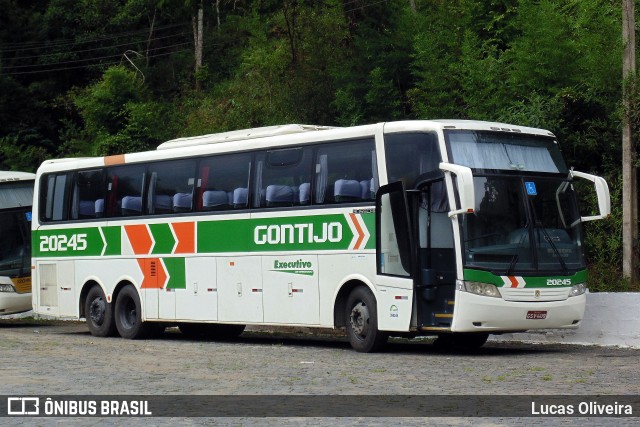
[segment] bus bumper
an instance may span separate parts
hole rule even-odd
[[[456,291],[454,314],[451,330],[453,332],[507,332],[537,329],[577,328],[584,315],[586,303],[586,294],[569,298],[563,301],[541,302],[518,302],[506,301],[500,298],[481,296],[461,291]]]
[[[28,311],[32,309],[32,293],[0,292],[0,315],[5,315],[18,313]]]

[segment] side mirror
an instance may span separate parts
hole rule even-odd
[[[446,172],[453,173],[457,178],[457,187],[460,205],[458,209],[451,210],[448,214],[450,218],[455,215],[469,213],[473,213],[475,208],[475,195],[472,172],[470,168],[463,166],[446,163],[440,163],[439,168]]]
[[[608,218],[611,213],[611,206],[609,189],[605,180],[601,177],[577,171],[571,171],[570,173],[572,177],[582,178],[593,182],[597,197],[599,210],[599,215],[583,217],[580,218],[583,222]]]

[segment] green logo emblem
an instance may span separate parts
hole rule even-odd
[[[314,275],[312,262],[300,259],[296,261],[283,262],[276,260],[274,262],[274,266],[271,271],[287,273],[292,274],[296,274],[312,276]]]

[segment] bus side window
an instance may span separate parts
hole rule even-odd
[[[71,174],[52,174],[44,177],[44,188],[41,194],[45,197],[41,202],[41,218],[46,221],[62,221],[68,219],[69,204],[69,194],[71,178]]]
[[[222,155],[203,159],[200,163],[197,176],[198,184],[196,194],[196,208],[200,211],[215,211],[235,209],[246,209],[248,202],[249,173],[251,166],[252,155],[248,153],[237,153],[239,154]]]
[[[311,171],[313,152],[311,147],[300,148],[296,147],[267,151],[263,153],[259,153],[254,184],[254,207],[287,207],[308,204],[310,196]]]
[[[145,167],[138,165],[117,166],[108,171],[108,193],[106,211],[108,216],[128,216],[139,215],[143,214],[142,195],[145,178]]]
[[[94,218],[102,216],[104,209],[105,187],[104,174],[104,170],[91,170],[77,172],[75,180],[72,199],[71,216],[72,219],[85,219]]]
[[[436,135],[432,133],[416,132],[410,132],[406,133],[395,133],[385,134],[385,149],[387,168],[388,182],[404,181],[406,189],[412,189],[421,181],[421,176],[438,170],[441,157]]]
[[[314,200],[315,204],[345,203],[360,202],[373,200],[377,185],[377,173],[374,139],[364,139],[335,144],[319,146],[315,169],[315,195]]]
[[[152,163],[149,167],[149,182],[147,202],[147,213],[152,214],[166,214],[174,212],[190,212],[192,209],[192,198],[195,181],[195,160],[175,160],[173,161]]]

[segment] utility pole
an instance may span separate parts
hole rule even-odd
[[[203,4],[202,0],[201,0],[197,14],[197,18],[194,16],[192,22],[193,28],[195,51],[195,68],[196,86],[196,90],[200,90],[200,86],[198,73],[202,66],[203,56]]]
[[[623,276],[629,280],[633,287],[638,281],[638,215],[637,172],[636,163],[637,157],[634,145],[631,118],[631,93],[635,90],[636,62],[635,51],[636,47],[635,36],[635,13],[634,0],[622,0],[623,15],[622,19],[623,55],[623,93],[624,115],[622,146],[622,166],[623,192],[622,196],[623,214],[622,232],[623,236]]]

